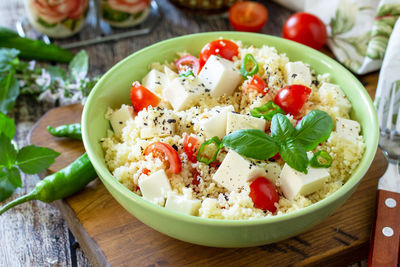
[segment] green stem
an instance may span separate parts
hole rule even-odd
[[[20,197],[10,202],[3,206],[0,210],[0,215],[4,213],[4,212],[13,207],[22,203],[37,199],[37,196],[35,191],[32,191],[32,192],[26,195]]]

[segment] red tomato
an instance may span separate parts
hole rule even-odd
[[[272,157],[270,158],[276,160],[282,159],[281,158],[281,157],[279,153],[279,152]]]
[[[275,212],[277,207],[273,204],[279,202],[279,195],[274,184],[265,177],[257,177],[250,185],[250,191],[249,195],[253,201],[255,207],[263,210],[267,210],[271,212]]]
[[[245,1],[243,2],[238,2],[232,5],[229,10],[229,20],[234,29],[238,31],[256,32],[260,31],[266,22],[268,17],[268,11],[264,5],[257,2],[249,1]]]
[[[169,171],[172,173],[176,174],[181,172],[182,166],[181,161],[177,152],[173,147],[168,144],[161,142],[155,142],[146,147],[144,154],[147,155],[150,153],[152,153],[154,157],[157,157],[164,161],[165,160],[167,160],[169,165]]]
[[[234,42],[227,40],[221,39],[217,39],[206,44],[202,49],[199,57],[200,69],[202,68],[208,59],[211,55],[218,55],[225,59],[232,60],[233,57],[238,55],[238,47]]]
[[[283,109],[286,113],[290,113],[291,115],[296,116],[307,100],[311,92],[310,88],[303,85],[289,85],[279,90],[274,99],[274,102]]]
[[[182,57],[175,62],[175,64],[178,70],[179,74],[185,73],[189,71],[190,69],[194,74],[198,74],[200,68],[199,61],[197,58],[191,55],[187,55]]]
[[[145,108],[149,106],[155,107],[159,104],[160,100],[156,95],[136,81],[132,84],[130,95],[131,101],[135,111],[138,112]]]
[[[194,137],[189,135],[185,135],[183,143],[183,147],[184,151],[188,157],[188,158],[192,163],[196,163],[197,162],[197,158],[196,158],[199,147],[198,140]]]
[[[267,86],[266,82],[259,76],[256,74],[250,79],[249,84],[249,89],[252,89],[258,92],[259,93],[265,94],[268,92],[264,90]]]
[[[322,48],[325,43],[327,38],[326,27],[324,23],[317,17],[311,14],[303,12],[299,12],[289,17],[285,23],[282,30],[282,36],[287,39],[292,40],[297,42],[308,46],[318,50]]]
[[[197,169],[194,168],[192,171],[192,177],[193,177],[192,181],[192,185],[195,185],[193,186],[198,187],[199,184],[201,179],[202,179],[200,174],[197,170]]]

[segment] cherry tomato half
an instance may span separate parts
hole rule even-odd
[[[249,195],[253,201],[255,207],[263,210],[267,210],[271,212],[275,212],[277,208],[274,204],[279,202],[279,195],[274,184],[265,177],[257,177],[250,185],[250,191]]]
[[[325,43],[327,38],[326,27],[324,23],[317,17],[311,14],[303,12],[299,12],[289,17],[285,23],[282,30],[282,36],[287,39],[292,40],[297,42],[308,46],[318,50],[322,48]]]
[[[157,157],[164,161],[166,159],[169,165],[169,171],[172,173],[177,174],[181,172],[182,166],[181,161],[177,152],[173,147],[168,144],[161,142],[155,142],[146,147],[144,151],[144,155],[149,155],[147,154],[152,153],[154,157]]]
[[[302,85],[289,85],[279,90],[274,99],[274,102],[283,109],[286,113],[290,113],[291,115],[296,116],[299,112],[307,100],[312,91],[309,87]]]
[[[197,75],[199,71],[200,68],[199,61],[197,58],[191,55],[187,55],[182,57],[175,62],[176,67],[177,67],[179,74],[186,73],[189,71],[191,71],[195,74]]]
[[[206,44],[202,49],[199,58],[200,68],[202,68],[208,59],[211,55],[218,55],[225,59],[232,60],[233,57],[238,55],[238,47],[234,42],[227,40],[221,39],[217,39]]]
[[[265,89],[267,86],[266,82],[259,76],[256,74],[250,79],[248,88],[252,90],[254,90],[265,95],[267,92]]]
[[[194,137],[189,135],[185,135],[183,143],[183,147],[184,151],[188,157],[188,158],[192,163],[196,163],[197,162],[197,158],[196,158],[198,151],[199,147],[198,140]]]
[[[260,31],[266,22],[268,17],[268,11],[264,5],[257,2],[249,1],[245,1],[243,2],[238,2],[232,5],[229,10],[229,20],[234,29],[238,31],[256,32]]]
[[[155,107],[159,104],[160,100],[156,95],[136,81],[132,84],[130,95],[131,101],[135,111],[138,112],[145,108],[149,106]]]

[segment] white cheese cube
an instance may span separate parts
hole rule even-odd
[[[142,174],[139,178],[138,182],[143,198],[158,205],[163,205],[166,198],[169,192],[172,192],[171,186],[168,178],[164,170],[160,170],[156,172],[148,176],[149,175]]]
[[[261,176],[268,177],[265,170],[254,163],[246,159],[234,151],[230,149],[229,151],[216,172],[211,179],[213,180],[230,191],[243,187],[245,183],[250,181],[256,178]]]
[[[110,118],[110,122],[115,134],[120,137],[122,133],[122,129],[126,126],[126,123],[128,120],[133,118],[133,110],[131,106],[126,105],[122,105],[120,109],[117,110],[112,113]]]
[[[169,68],[170,67],[164,66],[164,73],[166,77],[167,80],[172,80],[178,77],[178,74]]]
[[[286,163],[285,164],[280,175],[280,186],[282,191],[286,198],[290,200],[294,200],[298,195],[307,195],[319,190],[330,176],[328,168],[315,168],[309,167],[307,168],[308,172],[307,174],[299,172],[292,168]]]
[[[297,84],[301,84],[310,87],[311,85],[312,80],[310,71],[308,66],[307,66],[303,63],[299,61],[295,62],[288,62],[285,66],[286,80],[288,85]]]
[[[142,80],[142,85],[153,92],[158,95],[161,95],[162,90],[164,86],[165,80],[166,79],[165,74],[155,69],[152,69]]]
[[[178,117],[173,111],[166,109],[154,108],[150,107],[146,109],[148,110],[140,111],[135,118],[135,123],[140,130],[140,137],[145,139],[152,138],[156,136],[160,137],[167,136],[171,136],[175,135],[176,130],[178,121]]]
[[[197,78],[193,77],[178,77],[173,79],[163,91],[164,97],[170,102],[172,106],[175,111],[179,111],[189,107],[194,104],[202,97],[206,94],[207,89],[204,86]]]
[[[264,131],[266,123],[266,121],[262,118],[258,118],[247,115],[237,114],[239,113],[228,112],[227,117],[226,134],[232,133],[233,132],[237,130],[246,129],[259,129],[263,131]]]
[[[223,58],[211,54],[206,63],[200,72],[198,76],[199,80],[209,89],[211,90],[211,96],[215,97],[219,97],[225,94],[230,96],[239,84],[241,80],[241,75],[238,69],[234,66],[233,62]]]
[[[205,137],[208,139],[217,136],[222,139],[226,135],[227,118],[227,114],[234,111],[234,107],[231,105],[223,107],[217,106],[206,112],[202,114],[200,114],[200,118],[199,122],[200,130],[204,132]]]
[[[351,104],[343,92],[338,85],[333,84],[324,82],[319,89],[320,98],[322,103],[326,105],[332,106],[336,106],[340,109],[342,109],[344,113],[349,113],[351,109]]]
[[[275,184],[280,175],[282,169],[280,165],[278,163],[274,162],[270,162],[264,166],[263,164],[263,167],[266,172],[266,177]]]
[[[196,199],[196,200],[186,198],[186,197],[182,195],[178,195],[174,193],[170,194],[169,193],[166,201],[165,208],[186,214],[191,215],[197,215],[199,209],[201,205],[201,201]]]
[[[336,117],[336,132],[341,136],[349,140],[356,140],[359,135],[361,129],[360,124],[356,121],[348,119],[346,119],[338,117],[337,119]]]

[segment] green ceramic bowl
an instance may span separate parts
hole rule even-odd
[[[332,59],[317,51],[294,42],[279,38],[266,35],[240,32],[212,32],[184,36],[163,41],[143,49],[131,55],[117,64],[104,75],[94,88],[84,108],[82,120],[84,146],[100,178],[113,197],[127,210],[139,220],[158,231],[177,239],[201,245],[221,247],[240,247],[255,246],[279,241],[303,232],[320,222],[343,204],[348,197],[355,191],[356,187],[368,169],[374,157],[377,148],[378,134],[377,118],[373,104],[365,89],[361,84],[349,71]],[[176,52],[185,50],[197,56],[204,44],[221,36],[227,39],[240,40],[246,45],[252,44],[256,46],[268,45],[276,47],[279,52],[286,53],[291,61],[300,60],[307,63],[319,73],[331,73],[332,82],[339,84],[353,105],[352,118],[360,122],[366,145],[366,149],[360,164],[343,187],[322,201],[300,210],[288,214],[265,218],[249,220],[221,220],[200,218],[171,211],[153,204],[143,199],[126,188],[113,177],[106,167],[102,149],[99,142],[110,127],[109,122],[103,117],[108,107],[118,108],[121,104],[130,102],[129,92],[132,81],[139,80],[148,72],[148,65],[153,62],[173,61]]]

